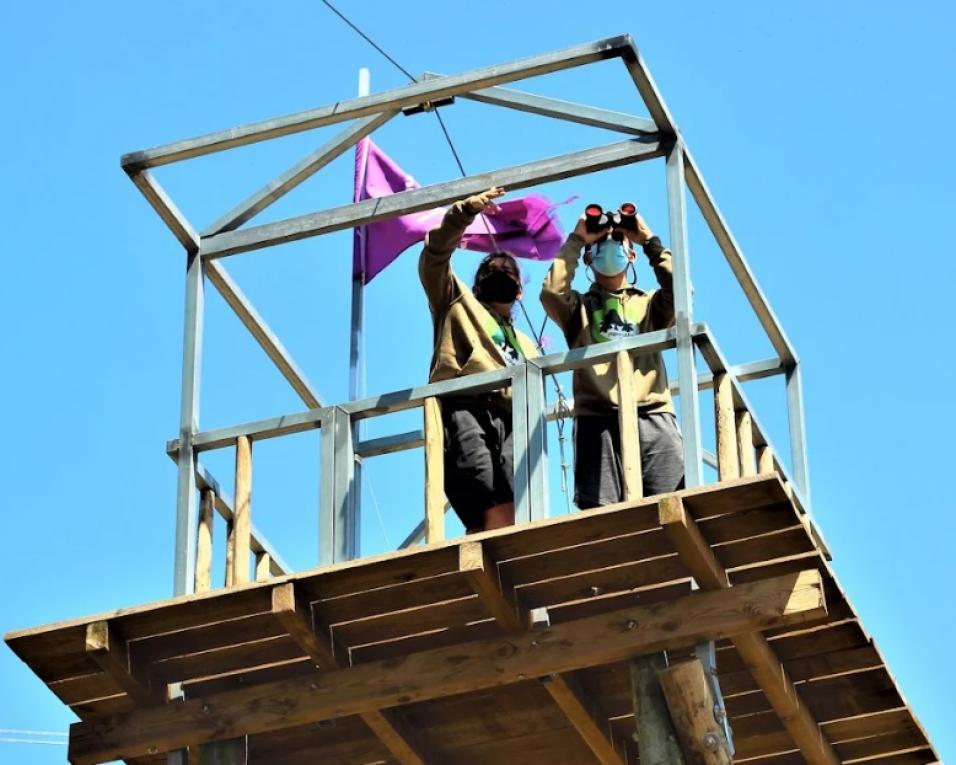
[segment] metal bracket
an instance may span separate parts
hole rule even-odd
[[[440,107],[453,104],[455,100],[454,96],[447,97],[426,101],[414,106],[401,108],[403,116],[409,116],[420,113],[433,111]]]
[[[716,664],[716,650],[714,641],[697,645],[695,649],[695,654],[702,664],[715,701],[714,711],[714,718],[723,731],[729,754],[732,758],[735,753],[732,730],[730,726],[718,680]]]

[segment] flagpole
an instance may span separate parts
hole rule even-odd
[[[351,295],[351,316],[349,386],[349,400],[357,400],[363,398],[365,394],[364,335],[365,319],[364,293],[366,261],[366,242],[364,229],[360,234],[360,269],[353,275]],[[356,459],[354,466],[354,478],[352,486],[350,508],[350,520],[348,532],[348,556],[353,559],[359,557],[360,549],[362,482],[362,462]],[[358,97],[370,95],[370,70],[364,67],[359,70],[358,85]],[[356,448],[364,430],[361,421],[353,426],[353,443]]]

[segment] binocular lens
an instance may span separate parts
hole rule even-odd
[[[588,217],[598,217],[602,215],[603,211],[602,206],[595,204],[589,204],[585,209],[585,215]]]
[[[636,206],[632,203],[626,202],[621,204],[619,209],[622,214],[626,216],[634,216],[636,213]]]

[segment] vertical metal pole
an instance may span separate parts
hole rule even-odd
[[[786,383],[792,466],[793,479],[799,490],[807,512],[811,513],[811,504],[804,411],[801,374],[799,364],[795,364],[786,372]]]
[[[180,419],[180,448],[177,460],[178,473],[174,563],[174,596],[187,594],[194,591],[198,532],[198,492],[193,438],[199,429],[200,384],[204,302],[204,285],[201,256],[197,249],[187,253]],[[186,749],[167,753],[167,765],[186,765],[188,754]],[[174,695],[182,692],[179,688],[174,688]]]
[[[198,251],[187,253],[184,333],[180,420],[180,447],[177,460],[178,472],[174,567],[174,596],[192,592],[195,578],[195,564],[198,517],[198,491],[196,483],[193,439],[199,428],[200,372],[201,368],[204,290],[201,256]]]
[[[545,377],[541,369],[532,360],[526,363],[526,372],[528,444],[529,475],[530,521],[549,517],[547,445],[547,422],[545,416],[546,407],[544,386]]]
[[[691,487],[701,485],[703,481],[700,415],[695,349],[690,330],[693,316],[692,289],[689,262],[683,144],[678,139],[666,159],[666,178],[670,231],[670,247],[672,254],[678,370],[680,393],[681,426],[683,441],[686,486]]]
[[[515,371],[512,380],[512,425],[514,482],[515,524],[530,522],[532,518],[531,499],[529,488],[529,439],[528,416],[528,376],[526,370],[529,365],[527,363],[511,368]]]
[[[329,407],[323,415],[321,423],[321,475],[320,498],[319,547],[320,565],[328,565],[351,559],[351,550],[354,545],[357,530],[350,512],[349,503],[354,473],[353,468],[354,449],[351,436],[351,425],[348,413],[337,407]]]
[[[349,400],[355,401],[365,396],[365,370],[363,354],[364,348],[365,311],[364,298],[366,255],[366,231],[363,225],[358,229],[360,269],[352,278],[349,386]],[[350,528],[355,532],[351,535],[348,556],[351,560],[360,556],[361,505],[363,476],[361,459],[353,456],[354,484],[350,493],[349,512],[351,517]],[[370,92],[370,70],[362,67],[359,71],[358,97],[368,96]],[[352,430],[352,443],[357,443],[361,440],[364,428],[360,420]]]

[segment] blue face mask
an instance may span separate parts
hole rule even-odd
[[[625,271],[629,263],[628,251],[622,243],[609,238],[597,245],[597,252],[593,257],[590,265],[600,274],[611,277],[615,276]]]

